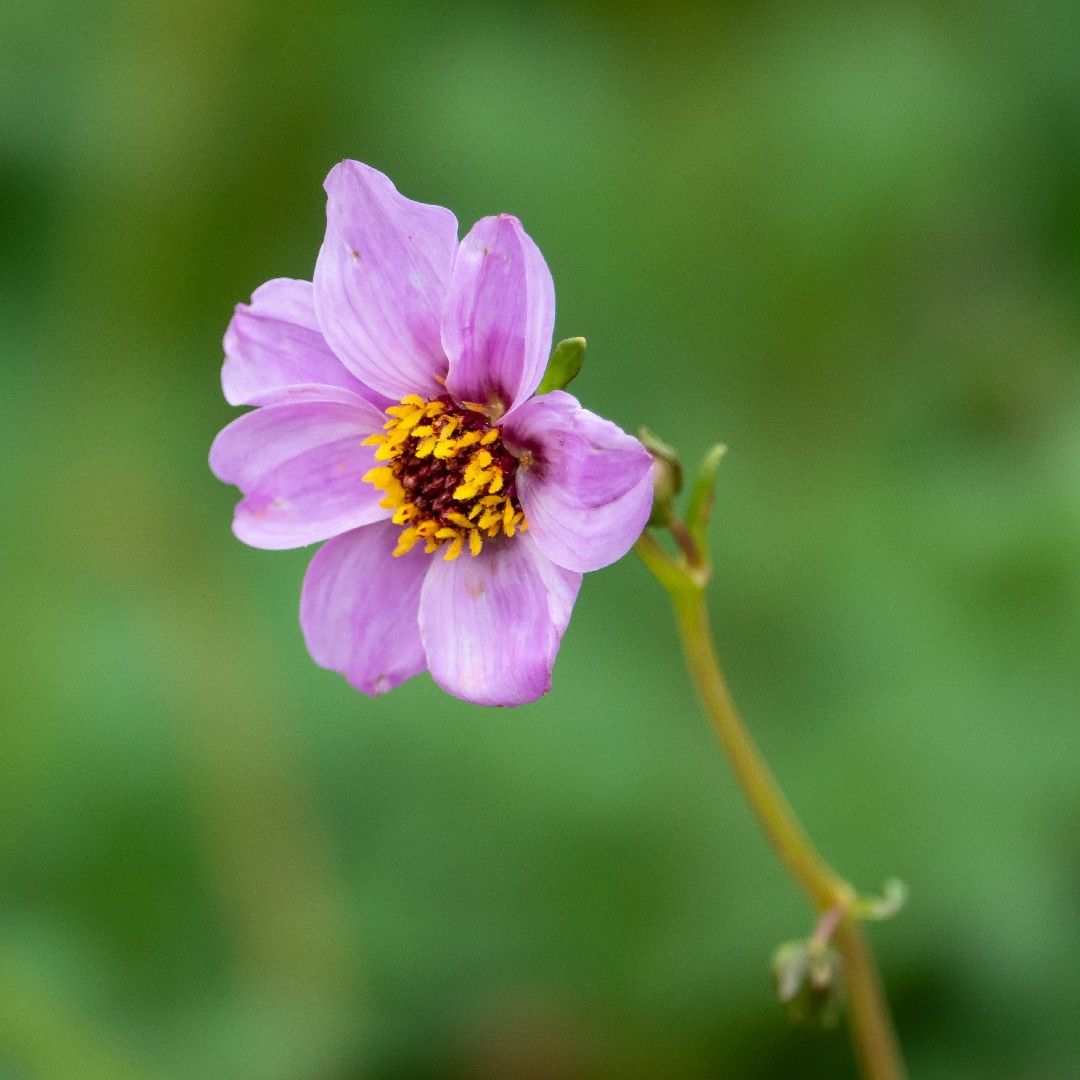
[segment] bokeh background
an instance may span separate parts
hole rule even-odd
[[[247,550],[228,531],[235,494],[211,478],[205,454],[232,412],[219,396],[220,340],[233,305],[270,276],[310,277],[324,224],[323,176],[343,156],[381,167],[407,196],[452,207],[462,224],[504,209],[520,216],[550,262],[558,294],[557,336],[587,335],[590,356],[575,391],[630,430],[646,423],[695,460],[713,440],[728,442],[714,521],[714,624],[735,696],[822,850],[866,891],[898,874],[912,889],[902,917],[871,929],[915,1077],[1062,1080],[1080,1076],[1080,690],[1080,6],[1071,0],[895,3],[495,3],[7,0],[0,13],[0,1072],[3,1080],[317,1080],[854,1077],[845,1034],[789,1030],[774,1001],[768,966],[774,945],[810,932],[812,915],[754,827],[683,674],[665,597],[633,557],[587,579],[546,700],[514,711],[474,708],[439,694],[426,675],[374,702],[308,660],[296,619],[307,552]]]

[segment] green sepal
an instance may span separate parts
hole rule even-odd
[[[585,337],[573,337],[559,342],[553,349],[538,391],[539,395],[558,389],[565,389],[580,372],[584,361],[586,342]]]
[[[707,529],[712,508],[716,481],[719,465],[727,450],[727,446],[723,444],[715,444],[706,454],[695,478],[691,492],[686,518],[686,526],[692,537],[702,551],[708,551]]]

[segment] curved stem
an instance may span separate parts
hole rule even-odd
[[[858,901],[857,891],[831,868],[814,846],[787,801],[738,714],[716,658],[704,592],[709,569],[673,560],[648,532],[638,541],[637,552],[672,597],[686,661],[691,675],[744,794],[771,845],[821,915],[837,908],[844,912],[832,935],[841,957],[848,999],[849,1028],[860,1069],[866,1080],[905,1080],[906,1072],[873,956],[855,912]]]
[[[848,907],[854,899],[854,890],[835,874],[813,846],[747,731],[735,707],[715,657],[703,590],[696,588],[681,591],[674,599],[677,619],[687,663],[696,686],[741,787],[771,845],[818,910],[823,912],[834,906]]]

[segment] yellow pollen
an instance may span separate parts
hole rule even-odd
[[[480,555],[484,541],[526,530],[527,524],[516,495],[515,478],[519,463],[502,444],[500,430],[488,424],[489,411],[472,401],[455,405],[448,396],[426,402],[417,395],[408,395],[387,409],[383,433],[367,436],[362,445],[375,447],[376,465],[362,477],[385,495],[379,505],[393,511],[392,523],[404,526],[393,554],[403,556],[423,541],[426,554],[443,548],[446,561],[457,559],[467,547],[471,556]]]

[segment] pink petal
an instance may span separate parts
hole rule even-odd
[[[612,423],[581,407],[573,396],[560,390],[527,402],[508,417],[503,429],[506,444],[516,451],[528,450],[533,459],[531,465],[517,470],[517,492],[529,526],[529,534],[548,557],[559,565],[575,571],[593,571],[616,561],[628,551],[644,527],[652,506],[652,459],[642,444]]]
[[[368,388],[347,371],[324,340],[315,316],[311,282],[282,278],[269,281],[255,290],[250,305],[238,304],[223,341],[226,357],[222,371],[222,385],[227,402],[234,405],[264,405],[303,400],[349,400],[358,395],[384,408],[389,402]]]
[[[236,506],[233,528],[239,539],[258,548],[279,549],[303,546],[388,517],[391,512],[377,505],[383,494],[361,478],[375,464],[373,448],[360,445],[369,434],[380,429],[382,415],[374,407],[358,398],[350,404],[335,402],[307,402],[267,406],[242,415],[219,433],[210,451],[210,468],[220,480],[238,486],[246,497]]]
[[[314,295],[319,324],[328,343],[349,370],[366,385],[397,401],[410,392],[433,398],[444,391],[435,376],[444,376],[448,367],[440,339],[440,316],[447,294],[457,242],[457,220],[449,210],[403,198],[385,175],[359,162],[345,160],[331,171],[325,184],[328,197],[326,234],[314,272]]]
[[[314,556],[304,580],[299,617],[309,652],[318,664],[344,675],[354,687],[372,696],[385,693],[426,668],[426,661],[417,624],[421,585],[430,560],[419,547],[397,558],[392,556],[401,527],[381,521],[330,539]]]
[[[459,401],[472,401],[487,405],[500,404],[504,412],[529,398],[540,382],[550,353],[555,304],[553,281],[542,255],[516,218],[509,215],[480,219],[460,245],[442,321],[442,339],[450,364],[446,388]]]
[[[552,666],[581,582],[581,575],[553,565],[526,533],[485,544],[479,556],[464,554],[450,563],[434,554],[421,592],[419,623],[431,673],[441,688],[462,699],[485,705],[515,705],[532,701],[550,690]]]

